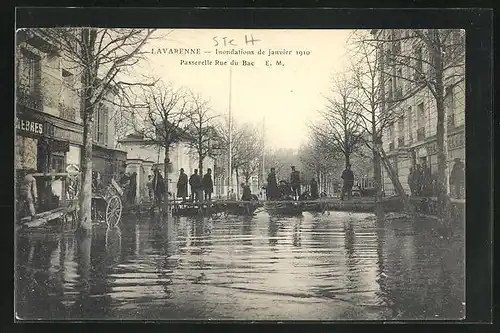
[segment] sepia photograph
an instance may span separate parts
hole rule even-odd
[[[159,320],[294,320],[353,321],[463,320],[465,316],[465,187],[466,32],[460,29],[269,29],[110,28],[92,27],[24,28],[15,31],[15,207],[14,314],[16,321]]]

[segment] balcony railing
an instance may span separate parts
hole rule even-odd
[[[34,90],[28,87],[24,86],[17,86],[17,103],[26,107],[39,111],[43,111],[43,97],[40,91],[36,89]]]
[[[424,127],[417,129],[417,141],[420,141],[425,139],[425,129]]]
[[[64,105],[65,104],[60,103],[59,105],[59,109],[60,117],[64,119],[69,120],[74,122],[76,119],[77,110],[75,108]]]
[[[453,129],[455,126],[455,115],[453,114],[449,114],[448,116],[447,123],[448,129]]]
[[[405,145],[404,137],[399,137],[398,140],[398,147],[404,147]]]

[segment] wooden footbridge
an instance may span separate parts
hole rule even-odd
[[[376,203],[373,198],[362,197],[344,201],[336,198],[324,198],[316,200],[302,200],[298,201],[290,200],[255,200],[251,201],[231,200],[218,200],[198,202],[183,201],[174,201],[168,203],[174,216],[218,215],[253,215],[259,211],[263,210],[272,215],[300,215],[304,212],[318,212],[323,213],[329,211],[370,212],[375,212]],[[428,213],[433,213],[433,205],[437,202],[437,198],[411,197],[408,199],[416,206],[424,207],[420,209]],[[404,209],[404,204],[399,197],[395,196],[384,199],[381,204],[385,211],[400,211]],[[453,199],[451,203],[460,207],[465,205],[465,200]]]

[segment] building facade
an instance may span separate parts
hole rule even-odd
[[[99,172],[104,183],[108,183],[112,177],[118,179],[120,172],[125,171],[127,155],[126,152],[115,148],[117,145],[115,132],[115,122],[112,120],[116,113],[122,111],[115,106],[118,104],[118,93],[112,89],[106,96],[95,112],[93,126],[93,152],[92,156],[93,170]]]
[[[64,55],[59,52],[53,43],[42,36],[30,30],[21,30],[16,34],[16,105],[15,114],[16,118],[15,137],[15,168],[17,176],[21,174],[23,170],[34,169],[39,173],[64,173],[68,165],[79,165],[83,138],[83,129],[80,114],[79,79]],[[40,203],[42,207],[49,207],[53,190],[49,181],[43,178],[37,178]],[[62,188],[58,188],[55,194],[62,195]]]
[[[17,176],[29,169],[34,169],[40,174],[65,173],[68,167],[80,170],[83,141],[83,127],[81,113],[81,81],[79,75],[79,69],[53,42],[35,30],[26,29],[16,32],[16,81],[15,168]],[[114,111],[110,104],[105,102],[96,113],[97,125],[94,129],[93,168],[105,176],[119,173],[120,166],[125,166],[126,154],[115,149],[113,122],[108,117]],[[44,202],[52,194],[60,198],[65,195],[61,181],[55,181],[49,177],[37,177],[37,185],[42,206],[45,206]]]
[[[437,141],[436,137],[437,119],[437,112],[436,101],[429,87],[423,84],[415,77],[417,72],[429,72],[428,65],[431,61],[421,40],[408,37],[410,32],[406,30],[380,30],[375,33],[386,40],[392,38],[399,42],[388,44],[393,48],[384,50],[384,56],[396,52],[401,53],[400,59],[408,59],[411,64],[407,65],[396,63],[384,72],[384,89],[386,102],[395,101],[395,105],[388,106],[395,110],[396,115],[391,123],[384,129],[382,141],[384,150],[398,176],[400,182],[406,192],[410,193],[408,178],[412,166],[426,164],[430,169],[431,175],[437,176]],[[447,112],[448,150],[448,167],[450,171],[456,157],[465,163],[465,80],[461,79],[465,72],[465,66],[450,67],[444,74],[445,106]],[[395,194],[395,189],[386,172],[383,168],[383,179],[384,191],[386,195]],[[455,30],[446,41],[450,43],[466,43],[462,39],[460,30]]]

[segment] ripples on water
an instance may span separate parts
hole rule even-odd
[[[92,238],[81,239],[69,233],[46,229],[20,234],[17,240],[16,310],[19,317],[25,319],[216,319],[265,320],[355,320],[459,319],[464,316],[464,252],[463,225],[457,227],[453,239],[442,239],[435,233],[433,221],[418,221],[390,220],[380,223],[372,215],[337,212],[325,215],[304,213],[302,217],[280,218],[262,212],[253,218],[233,217],[218,220],[206,219],[171,218],[167,223],[149,217],[124,219],[118,228],[95,227]]]

